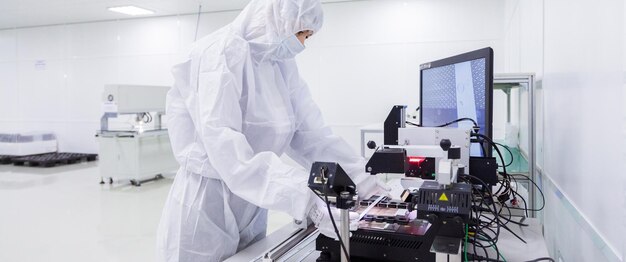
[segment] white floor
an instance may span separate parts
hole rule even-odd
[[[108,262],[127,261],[154,261],[155,253],[155,235],[163,204],[173,180],[167,177],[159,181],[146,183],[139,187],[134,187],[126,184],[100,185],[100,181],[97,163],[92,162],[51,168],[18,167],[0,164],[0,261],[104,261]],[[290,217],[282,213],[270,212],[268,234],[291,221]]]

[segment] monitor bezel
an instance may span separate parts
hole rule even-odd
[[[485,128],[487,129],[484,134],[491,139],[493,134],[493,54],[493,49],[489,47],[484,48],[469,52],[438,60],[426,63],[420,64],[420,109],[423,103],[423,71],[429,69],[470,61],[483,58],[485,59],[485,78],[486,88],[485,92],[486,108],[487,115],[485,117]],[[490,145],[487,148],[485,156],[490,158],[492,155],[492,149]],[[422,124],[423,114],[423,110],[420,110],[419,114],[420,120],[420,124]]]

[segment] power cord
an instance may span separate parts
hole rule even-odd
[[[421,125],[410,121],[405,121],[405,123],[411,125],[419,127],[421,127]],[[415,110],[415,112],[417,112],[422,108],[418,106]]]
[[[526,209],[526,210],[530,211],[534,211],[537,212],[543,210],[545,207],[545,197],[543,192],[539,186],[529,177],[525,175],[521,174],[516,174],[513,176],[510,177],[519,176],[523,176],[533,184],[533,186],[537,188],[542,198],[542,204],[541,208],[537,209]],[[511,209],[519,209],[524,210],[520,208],[511,207]]]
[[[494,193],[488,185],[481,180],[471,175],[465,175],[459,176],[459,179],[468,183],[474,182],[482,185],[483,189],[477,186],[473,186],[471,195],[472,207],[470,211],[470,221],[465,231],[465,243],[466,247],[463,249],[465,261],[494,261],[505,262],[506,260],[502,254],[498,250],[497,243],[500,233],[500,229],[507,230],[521,241],[525,243],[526,241],[510,229],[506,224],[511,223],[520,226],[529,226],[520,222],[513,221],[510,209],[516,209],[528,211],[541,211],[545,206],[545,197],[541,189],[532,179],[523,174],[509,175],[505,169],[513,162],[506,164],[501,151],[498,147],[504,147],[512,156],[512,153],[508,147],[495,143],[490,138],[478,133],[472,134],[472,136],[488,143],[494,148],[502,164],[502,170],[501,174],[503,179],[498,182],[500,188]],[[525,199],[517,192],[517,188],[512,187],[511,182],[517,183],[515,176],[521,176],[529,180],[539,191],[541,195],[543,203],[540,209],[529,209]],[[509,207],[503,203],[512,198],[514,200],[520,198],[524,203],[524,208]],[[497,254],[497,259],[490,258],[488,253],[487,248],[493,248]],[[551,261],[555,261],[550,258],[544,257],[526,262]],[[502,214],[502,210],[508,210],[508,217]],[[470,248],[469,244],[473,245],[473,253],[467,252]],[[496,199],[503,204],[496,207],[495,202]]]
[[[411,125],[419,127],[421,127],[421,125],[419,125],[419,124],[408,121],[405,121],[405,123]]]
[[[444,127],[457,123],[464,121],[471,121],[474,125],[474,132],[477,133],[478,133],[480,127],[479,126],[475,120],[471,118],[461,118],[454,120],[450,122],[449,122],[435,127]]]
[[[549,257],[541,257],[543,258],[538,258],[533,260],[525,261],[528,262],[533,262],[546,261],[550,261],[555,262],[555,260]]]
[[[510,161],[509,163],[504,166],[508,166],[506,167],[510,166],[513,162],[513,160],[514,156],[512,152],[508,146],[495,142],[494,143],[494,144],[502,147],[507,150],[509,154],[511,157]],[[502,163],[503,165],[505,164],[503,163]],[[500,165],[499,167],[501,167]]]
[[[538,212],[545,208],[545,196],[543,192],[540,187],[536,184],[534,180],[527,176],[522,174],[509,175],[506,171],[506,165],[502,166],[503,170],[502,175],[506,178],[506,183],[510,183],[510,177],[515,181],[515,176],[522,176],[532,183],[534,187],[538,189],[542,199],[542,204],[541,208],[535,209],[530,209],[526,206],[526,202],[524,208],[510,207],[510,209],[519,210],[525,210],[525,212],[532,211]],[[500,151],[498,147],[498,143],[493,142],[491,139],[484,135],[477,133],[472,135],[481,138],[491,144],[494,148],[499,156],[501,163],[505,162]],[[507,191],[508,189],[512,195],[516,198],[515,196],[519,196],[525,203],[525,199],[518,194],[517,191],[510,188],[510,184],[505,185]],[[496,195],[500,194],[496,191]]]

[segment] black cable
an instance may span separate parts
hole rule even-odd
[[[475,261],[485,261],[492,262],[490,261],[499,262],[505,262],[503,261],[498,259],[494,259],[477,255],[475,254],[468,253],[468,260]]]
[[[494,195],[500,195],[501,190],[505,189],[507,191],[502,192],[502,194],[507,194],[510,189],[510,178],[505,174],[501,174],[503,177],[503,179],[498,181],[497,183],[501,185],[500,186],[496,192],[495,191]]]
[[[491,193],[491,189],[487,183],[481,179],[475,176],[464,174],[460,176],[459,177],[467,179],[467,181],[471,181],[472,180],[466,178],[470,178],[474,179],[484,185],[487,190],[487,191],[492,198],[493,198],[493,194]],[[496,218],[497,216],[497,211],[496,204],[493,202],[492,201],[493,211]],[[493,223],[493,219],[492,218],[492,222],[489,223]]]
[[[474,230],[474,236],[471,240],[476,255],[477,246],[484,249],[485,245],[478,241],[484,241],[490,245],[485,247],[493,247],[498,253],[497,244],[500,228],[507,230],[523,242],[526,241],[505,225],[510,223],[522,226],[529,226],[525,224],[511,220],[511,209],[517,208],[511,208],[505,204],[501,205],[499,211],[495,206],[495,204],[492,200],[492,206],[485,205],[484,198],[494,199],[494,195],[489,186],[481,180],[469,175],[461,176],[461,179],[471,177],[485,186],[485,188],[488,190],[481,192],[487,196],[482,196],[478,207],[474,206],[470,212],[471,221],[477,221],[472,227]],[[509,148],[500,144],[512,155],[511,163],[506,164],[502,154],[497,145],[489,138],[481,134],[477,133],[472,135],[490,143],[494,148],[498,155],[501,161],[503,170],[501,174],[504,179],[498,183],[502,186],[498,189],[498,193],[503,190],[502,194],[497,196],[519,196],[524,203],[526,211],[528,210],[526,201],[511,185],[511,179],[516,181],[515,177],[511,176],[507,173],[506,169],[513,161],[513,155]],[[495,217],[486,223],[480,220],[488,217],[484,216],[483,211],[489,211]],[[545,197],[543,193],[536,183],[526,176],[522,175],[532,182],[538,189],[542,195],[543,201],[543,205],[541,209],[545,208]],[[497,259],[492,259],[488,257],[482,257],[475,255],[472,259],[476,259],[484,261],[500,261]],[[505,207],[508,211],[509,218],[502,215],[502,211]],[[474,205],[479,204],[472,193],[472,201]],[[496,232],[488,226],[495,222]],[[477,218],[474,218],[473,212],[476,211]],[[490,207],[488,208],[482,208],[483,205]],[[500,201],[506,201],[499,197]],[[492,238],[490,234],[494,235]]]
[[[539,191],[541,195],[542,199],[542,204],[541,208],[537,209],[526,209],[529,211],[533,211],[537,212],[543,210],[545,207],[545,197],[543,192],[539,186],[529,177],[525,175],[521,174],[515,174],[521,176],[522,176],[528,179]],[[515,209],[522,210],[521,208],[517,208],[511,207],[511,209]]]
[[[450,122],[449,122],[435,127],[445,127],[459,122],[466,121],[471,121],[474,125],[474,127],[479,127],[479,126],[475,120],[470,118],[461,118],[454,120]]]
[[[152,122],[153,119],[151,114],[148,112],[144,112],[146,113],[142,113],[142,118],[143,122],[147,124],[148,123]]]
[[[504,229],[508,231],[521,241],[526,244],[527,243],[523,238],[518,235],[505,225],[501,225]]]
[[[492,140],[488,137],[479,133],[475,133],[471,135],[474,136],[478,138],[482,138],[484,140],[488,142],[493,146],[501,161],[504,164],[505,162],[501,152],[499,149]],[[506,165],[502,166],[503,170],[502,174],[506,181],[506,184],[507,190],[510,190],[510,181],[508,181],[509,176],[506,170]],[[498,194],[502,188],[499,188],[497,192],[495,193],[499,196],[504,196],[508,194]]]
[[[496,222],[498,223],[498,229],[501,227],[508,231],[523,242],[526,243],[526,241],[515,233],[505,225],[509,222],[505,223],[504,223],[498,219]],[[492,231],[493,230],[489,229],[490,230],[495,234],[493,235],[499,235],[499,229],[497,233]],[[517,224],[519,223],[510,220],[510,218],[506,220],[515,223],[513,224]],[[500,216],[499,214],[500,212],[497,214],[494,213],[494,215],[499,217]],[[497,239],[497,237],[496,237],[493,242],[496,243]],[[509,213],[510,215],[510,210]],[[485,218],[487,218],[486,216]]]
[[[480,218],[485,216],[481,213],[486,208],[478,207],[477,206],[478,216],[475,220],[478,221],[477,225],[475,229],[474,236],[471,241],[474,250],[474,254],[476,254],[476,246],[483,248],[488,259],[488,254],[485,249],[488,247],[492,247],[498,251],[499,251],[496,244],[498,240],[500,233],[500,226],[504,224],[499,218],[498,213],[501,213],[496,209],[494,201],[491,202],[493,209],[487,208],[494,216],[489,223],[485,223]],[[482,237],[487,241],[491,243],[490,245],[486,246],[477,241],[478,235]],[[496,222],[496,232],[488,226],[493,223]],[[470,175],[464,175],[459,178],[469,181]],[[493,196],[489,187],[487,187],[487,193],[489,193],[490,197],[493,198]],[[477,181],[478,181],[486,185],[484,181],[477,177]],[[471,187],[476,191],[481,194],[485,193],[484,192]],[[484,230],[490,231],[494,236],[492,237]],[[476,202],[473,194],[471,195],[473,202]],[[470,210],[470,216],[472,216],[474,208]],[[481,197],[481,203],[484,203],[484,197]],[[484,218],[489,219],[488,216]]]
[[[529,211],[533,211],[537,212],[543,210],[545,207],[545,196],[543,192],[539,186],[534,182],[534,180],[527,176],[522,174],[516,174],[524,177],[528,179],[539,191],[542,197],[542,207],[538,209],[528,209],[526,205],[526,207],[522,209],[523,208],[510,207],[510,209],[521,210]],[[504,161],[501,153],[497,146],[495,146],[496,143],[494,142],[489,138],[481,134],[477,133],[472,135],[482,138],[487,141],[493,145],[500,158],[502,163],[504,163]],[[515,179],[514,177],[509,175],[506,171],[506,165],[504,165],[503,167],[502,165],[503,171],[503,176],[508,177]],[[518,197],[519,195],[516,191],[514,192],[512,191],[513,195],[517,193]],[[524,202],[526,202],[524,198],[520,196]]]
[[[494,144],[500,146],[504,148],[508,151],[510,156],[511,156],[511,159],[509,163],[505,165],[507,166],[507,167],[511,165],[513,162],[514,156],[512,152],[508,146],[495,142],[494,143]],[[505,164],[503,163],[502,163],[503,165]]]
[[[507,208],[509,216],[508,218],[500,214],[499,215],[499,216],[507,221],[507,223],[512,223],[521,226],[528,226],[530,225],[526,224],[512,220],[511,212],[509,207],[505,205],[503,206],[506,208]]]
[[[541,257],[543,258],[538,258],[533,260],[525,261],[527,262],[531,262],[546,261],[550,261],[555,262],[555,260],[549,257]]]
[[[419,127],[421,127],[421,125],[410,121],[405,121],[405,123],[411,125]],[[418,112],[419,111],[421,107],[418,106],[415,110],[415,112]]]
[[[494,148],[499,156],[500,159],[502,164],[506,163],[505,162],[503,157],[499,149],[491,139],[491,138],[479,133],[475,133],[471,135],[474,136],[484,139],[492,145],[494,145]],[[506,171],[506,166],[502,166],[503,170],[504,173],[508,175],[508,174]]]
[[[411,125],[419,127],[421,127],[421,125],[419,125],[419,124],[408,121],[405,121],[405,123]]]
[[[334,229],[340,243],[342,249],[348,261],[350,261],[350,257],[349,257],[347,249],[344,244],[333,216],[331,211],[330,204],[328,200],[326,182],[325,184],[326,179],[324,177],[324,171],[320,172],[322,183],[324,190],[324,198],[332,225],[333,225]]]
[[[507,205],[503,205],[498,214],[499,217],[500,215],[500,217],[505,219],[506,221],[505,225],[512,221],[512,216],[510,208],[509,209]],[[500,214],[502,214],[502,210],[504,210],[504,208],[507,208],[508,214],[508,218],[507,218],[502,215]]]
[[[515,177],[513,176],[511,176],[516,185],[516,186],[515,190],[512,190],[513,195],[513,199],[516,199],[516,196],[519,196],[522,201],[523,201],[524,205],[524,209],[526,217],[528,217],[528,206],[526,201],[525,198],[518,193],[517,190],[520,185],[517,181]],[[513,208],[515,208],[514,206]]]

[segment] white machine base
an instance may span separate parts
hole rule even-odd
[[[98,138],[100,145],[100,152],[99,159],[100,173],[102,178],[108,178],[110,184],[115,180],[130,180],[132,185],[139,186],[144,182],[162,178],[163,173],[176,171],[178,166],[171,149],[169,137],[166,131],[161,131],[157,132],[147,132],[142,134],[126,135],[107,135],[101,134]]]

